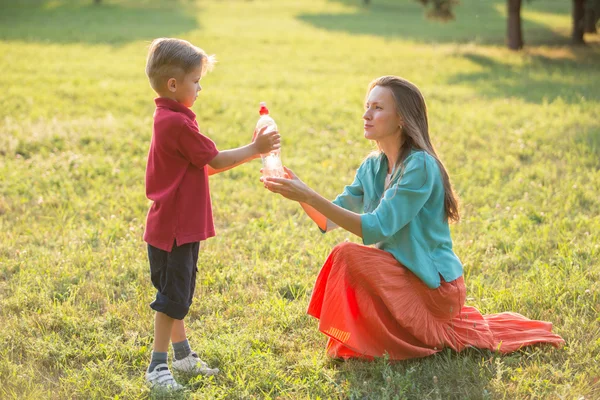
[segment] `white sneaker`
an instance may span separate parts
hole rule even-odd
[[[221,371],[217,368],[211,368],[203,361],[198,357],[196,353],[192,352],[186,357],[180,360],[174,360],[172,363],[172,369],[179,372],[201,374],[201,375],[210,376],[218,374]]]
[[[175,381],[169,369],[167,364],[161,363],[154,368],[152,372],[146,372],[146,380],[149,385],[153,388],[159,388],[171,390],[182,390],[184,387]]]

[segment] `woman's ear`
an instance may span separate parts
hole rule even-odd
[[[177,83],[175,78],[170,78],[167,83],[167,87],[170,92],[176,92]]]

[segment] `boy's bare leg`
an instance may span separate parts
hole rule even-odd
[[[146,380],[152,387],[157,386],[174,390],[179,390],[184,388],[176,382],[167,366],[168,356],[168,348],[174,319],[165,314],[160,312],[156,312],[154,324],[154,339],[152,356],[150,364],[146,373]]]
[[[171,332],[171,341],[173,348],[173,352],[175,360],[181,360],[189,356],[192,352],[186,334],[185,329],[185,325],[183,320],[174,320]]]
[[[183,341],[187,339],[186,333],[185,330],[185,325],[183,320],[173,320],[173,322],[170,339],[171,338],[171,343],[178,343]]]
[[[153,350],[156,352],[168,352],[169,343],[171,338],[171,334],[174,323],[174,319],[165,314],[160,312],[156,312],[155,316],[154,331],[154,337]]]

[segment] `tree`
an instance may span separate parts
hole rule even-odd
[[[572,15],[572,43],[578,45],[585,44],[584,37],[584,33],[597,33],[597,25],[600,18],[600,0],[573,0]],[[507,27],[506,38],[507,46],[513,50],[519,50],[523,47],[524,43],[522,31],[521,10],[522,0],[507,0]],[[453,19],[452,7],[456,0],[417,0],[425,5],[433,2],[433,10],[427,13],[428,16],[446,19]],[[364,1],[368,4],[368,0]]]
[[[455,18],[452,12],[452,7],[459,2],[458,0],[417,0],[426,6],[430,3],[432,4],[432,8],[427,12],[427,17],[441,20],[445,21],[452,20]]]
[[[572,44],[581,45],[585,44],[584,37],[584,33],[597,33],[597,29],[596,26],[600,18],[600,0],[573,0],[572,19]]]
[[[597,26],[596,26],[600,20],[600,0],[588,0],[585,5],[584,18],[584,29],[585,33],[598,33]]]
[[[584,44],[584,30],[585,0],[573,0],[572,11],[572,43],[579,45]]]
[[[522,32],[521,12],[521,8],[522,0],[507,0],[507,47],[513,50],[518,50],[522,48],[524,44]]]

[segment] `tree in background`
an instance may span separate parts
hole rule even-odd
[[[445,21],[456,19],[452,11],[453,6],[460,2],[457,0],[417,0],[425,6],[432,5],[429,9],[426,14],[428,18],[437,19]]]
[[[584,20],[584,29],[585,33],[598,33],[597,25],[600,20],[600,0],[589,0],[585,3]]]
[[[597,25],[600,20],[600,0],[573,0],[572,17],[572,43],[578,45],[585,44],[584,37],[584,33],[597,33]],[[507,24],[506,39],[507,47],[513,50],[519,50],[523,48],[524,43],[522,30],[521,11],[522,0],[507,0]],[[446,21],[454,19],[454,15],[452,12],[452,8],[459,0],[417,0],[427,7],[428,5],[427,17]],[[370,4],[370,0],[363,0],[366,5]]]
[[[584,37],[584,33],[597,33],[597,29],[596,26],[600,18],[600,0],[573,0],[572,17],[572,43],[578,45],[585,44]]]
[[[507,24],[506,41],[509,48],[513,50],[520,50],[524,44],[522,32],[521,10],[522,0],[507,0]]]

